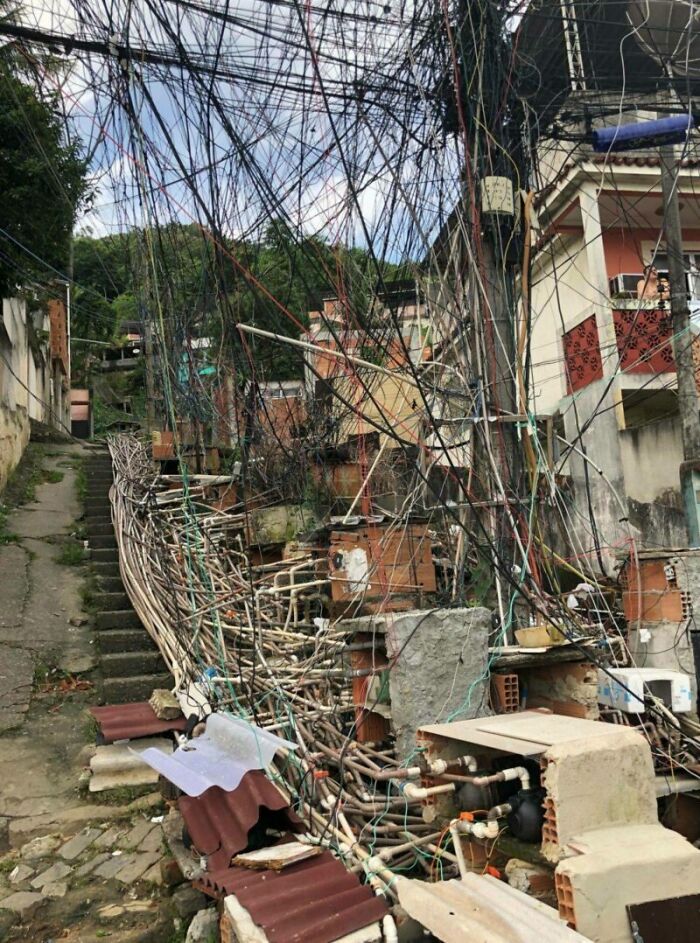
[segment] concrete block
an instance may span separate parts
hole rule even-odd
[[[184,920],[188,919],[206,906],[207,902],[207,898],[204,894],[188,884],[182,885],[175,890],[171,898],[173,910],[177,916]]]
[[[572,841],[572,846],[578,853],[560,862],[556,869],[555,878],[561,915],[574,920],[578,932],[599,943],[629,943],[631,937],[626,905],[700,894],[700,852],[679,834],[656,824],[598,829]]]
[[[424,724],[441,722],[450,718],[465,720],[483,713],[488,695],[488,638],[491,626],[491,612],[484,608],[471,608],[411,612],[392,615],[385,630],[387,656],[393,664],[389,677],[389,685],[392,721],[397,741],[397,756],[404,757],[410,755],[416,747],[416,731]]]
[[[604,724],[605,736],[576,739],[551,745],[544,754],[545,767],[541,782],[547,791],[547,805],[554,810],[556,839],[546,837],[542,847],[544,855],[554,861],[569,854],[567,846],[573,837],[595,829],[617,825],[651,825],[658,822],[655,785],[652,756],[647,741],[636,731],[620,728],[610,732]]]
[[[170,754],[173,750],[173,742],[165,738],[145,738],[130,744],[112,744],[98,747],[90,763],[91,775],[89,788],[91,792],[103,791],[128,785],[133,786],[150,785],[158,782],[158,773],[140,759],[138,754],[150,746]]]
[[[195,915],[188,929],[186,939],[186,943],[211,943],[218,938],[218,915],[216,909],[211,907],[207,909],[198,911]]]
[[[155,650],[155,644],[142,626],[138,628],[105,630],[99,633],[98,640],[100,652],[105,654],[131,652],[147,652]]]

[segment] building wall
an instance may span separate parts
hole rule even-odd
[[[603,231],[603,245],[608,276],[612,277],[621,273],[641,273],[644,265],[651,260],[652,248],[658,240],[659,230],[643,228],[616,228]],[[683,228],[684,244],[700,244],[700,229]],[[662,253],[665,248],[661,247]]]
[[[40,310],[32,311],[24,298],[2,299],[2,315],[0,321],[0,493],[19,461],[30,436],[30,420],[46,423],[62,431],[70,430],[68,389],[69,379],[64,372],[64,357],[52,359],[49,344],[49,317]],[[32,326],[36,332],[32,341],[32,334]]]
[[[531,301],[532,319],[531,347],[532,355],[532,377],[531,390],[534,408],[538,414],[554,413],[567,390],[563,355],[562,334],[591,313],[593,299],[582,235],[568,235],[557,238],[539,254],[532,273]]]

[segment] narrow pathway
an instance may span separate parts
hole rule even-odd
[[[182,910],[201,902],[182,900],[189,886],[166,898],[163,887],[161,833],[157,820],[164,808],[159,792],[141,796],[88,794],[85,781],[86,768],[95,749],[94,730],[85,709],[98,701],[102,692],[96,667],[100,648],[107,655],[137,650],[125,645],[130,627],[93,629],[88,608],[105,601],[112,612],[123,611],[113,604],[124,592],[112,581],[119,578],[109,534],[98,534],[94,527],[105,527],[96,514],[81,522],[82,509],[77,490],[81,466],[96,456],[93,450],[73,444],[33,447],[42,471],[33,501],[0,517],[0,822],[0,941],[92,943],[104,937],[124,943],[170,943],[181,938],[174,928]],[[80,557],[85,522],[94,548],[95,537],[106,537],[107,545],[92,552],[111,556],[94,564],[98,591],[85,589],[96,581]],[[98,499],[103,510],[108,483],[104,472],[92,467],[87,478],[87,507]]]

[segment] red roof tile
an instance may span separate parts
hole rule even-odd
[[[91,707],[90,712],[99,724],[102,735],[106,743],[111,743],[118,740],[140,738],[171,731],[183,731],[186,726],[186,719],[184,715],[174,720],[160,720],[156,715],[148,702],[137,702],[120,705],[111,705],[100,707]]]
[[[386,902],[378,897],[339,861],[327,851],[316,857],[305,860],[280,871],[258,871],[237,867],[207,873],[196,884],[209,894],[220,896],[235,895],[238,901],[250,914],[255,923],[264,929],[269,940],[275,943],[328,943],[379,920],[388,913]]]
[[[226,791],[217,786],[207,789],[199,797],[181,796],[178,801],[178,806],[193,844],[199,853],[207,856],[210,869],[226,868],[234,855],[244,850],[249,845],[249,832],[259,823],[284,830],[303,831],[305,826],[289,807],[288,803],[261,770],[252,770],[244,775],[238,787],[232,791]]]

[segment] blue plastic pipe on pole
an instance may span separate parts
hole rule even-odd
[[[683,114],[644,122],[627,124],[604,128],[594,131],[592,137],[593,150],[599,153],[613,151],[625,151],[659,147],[665,144],[683,143],[695,125],[695,119],[693,115]]]

